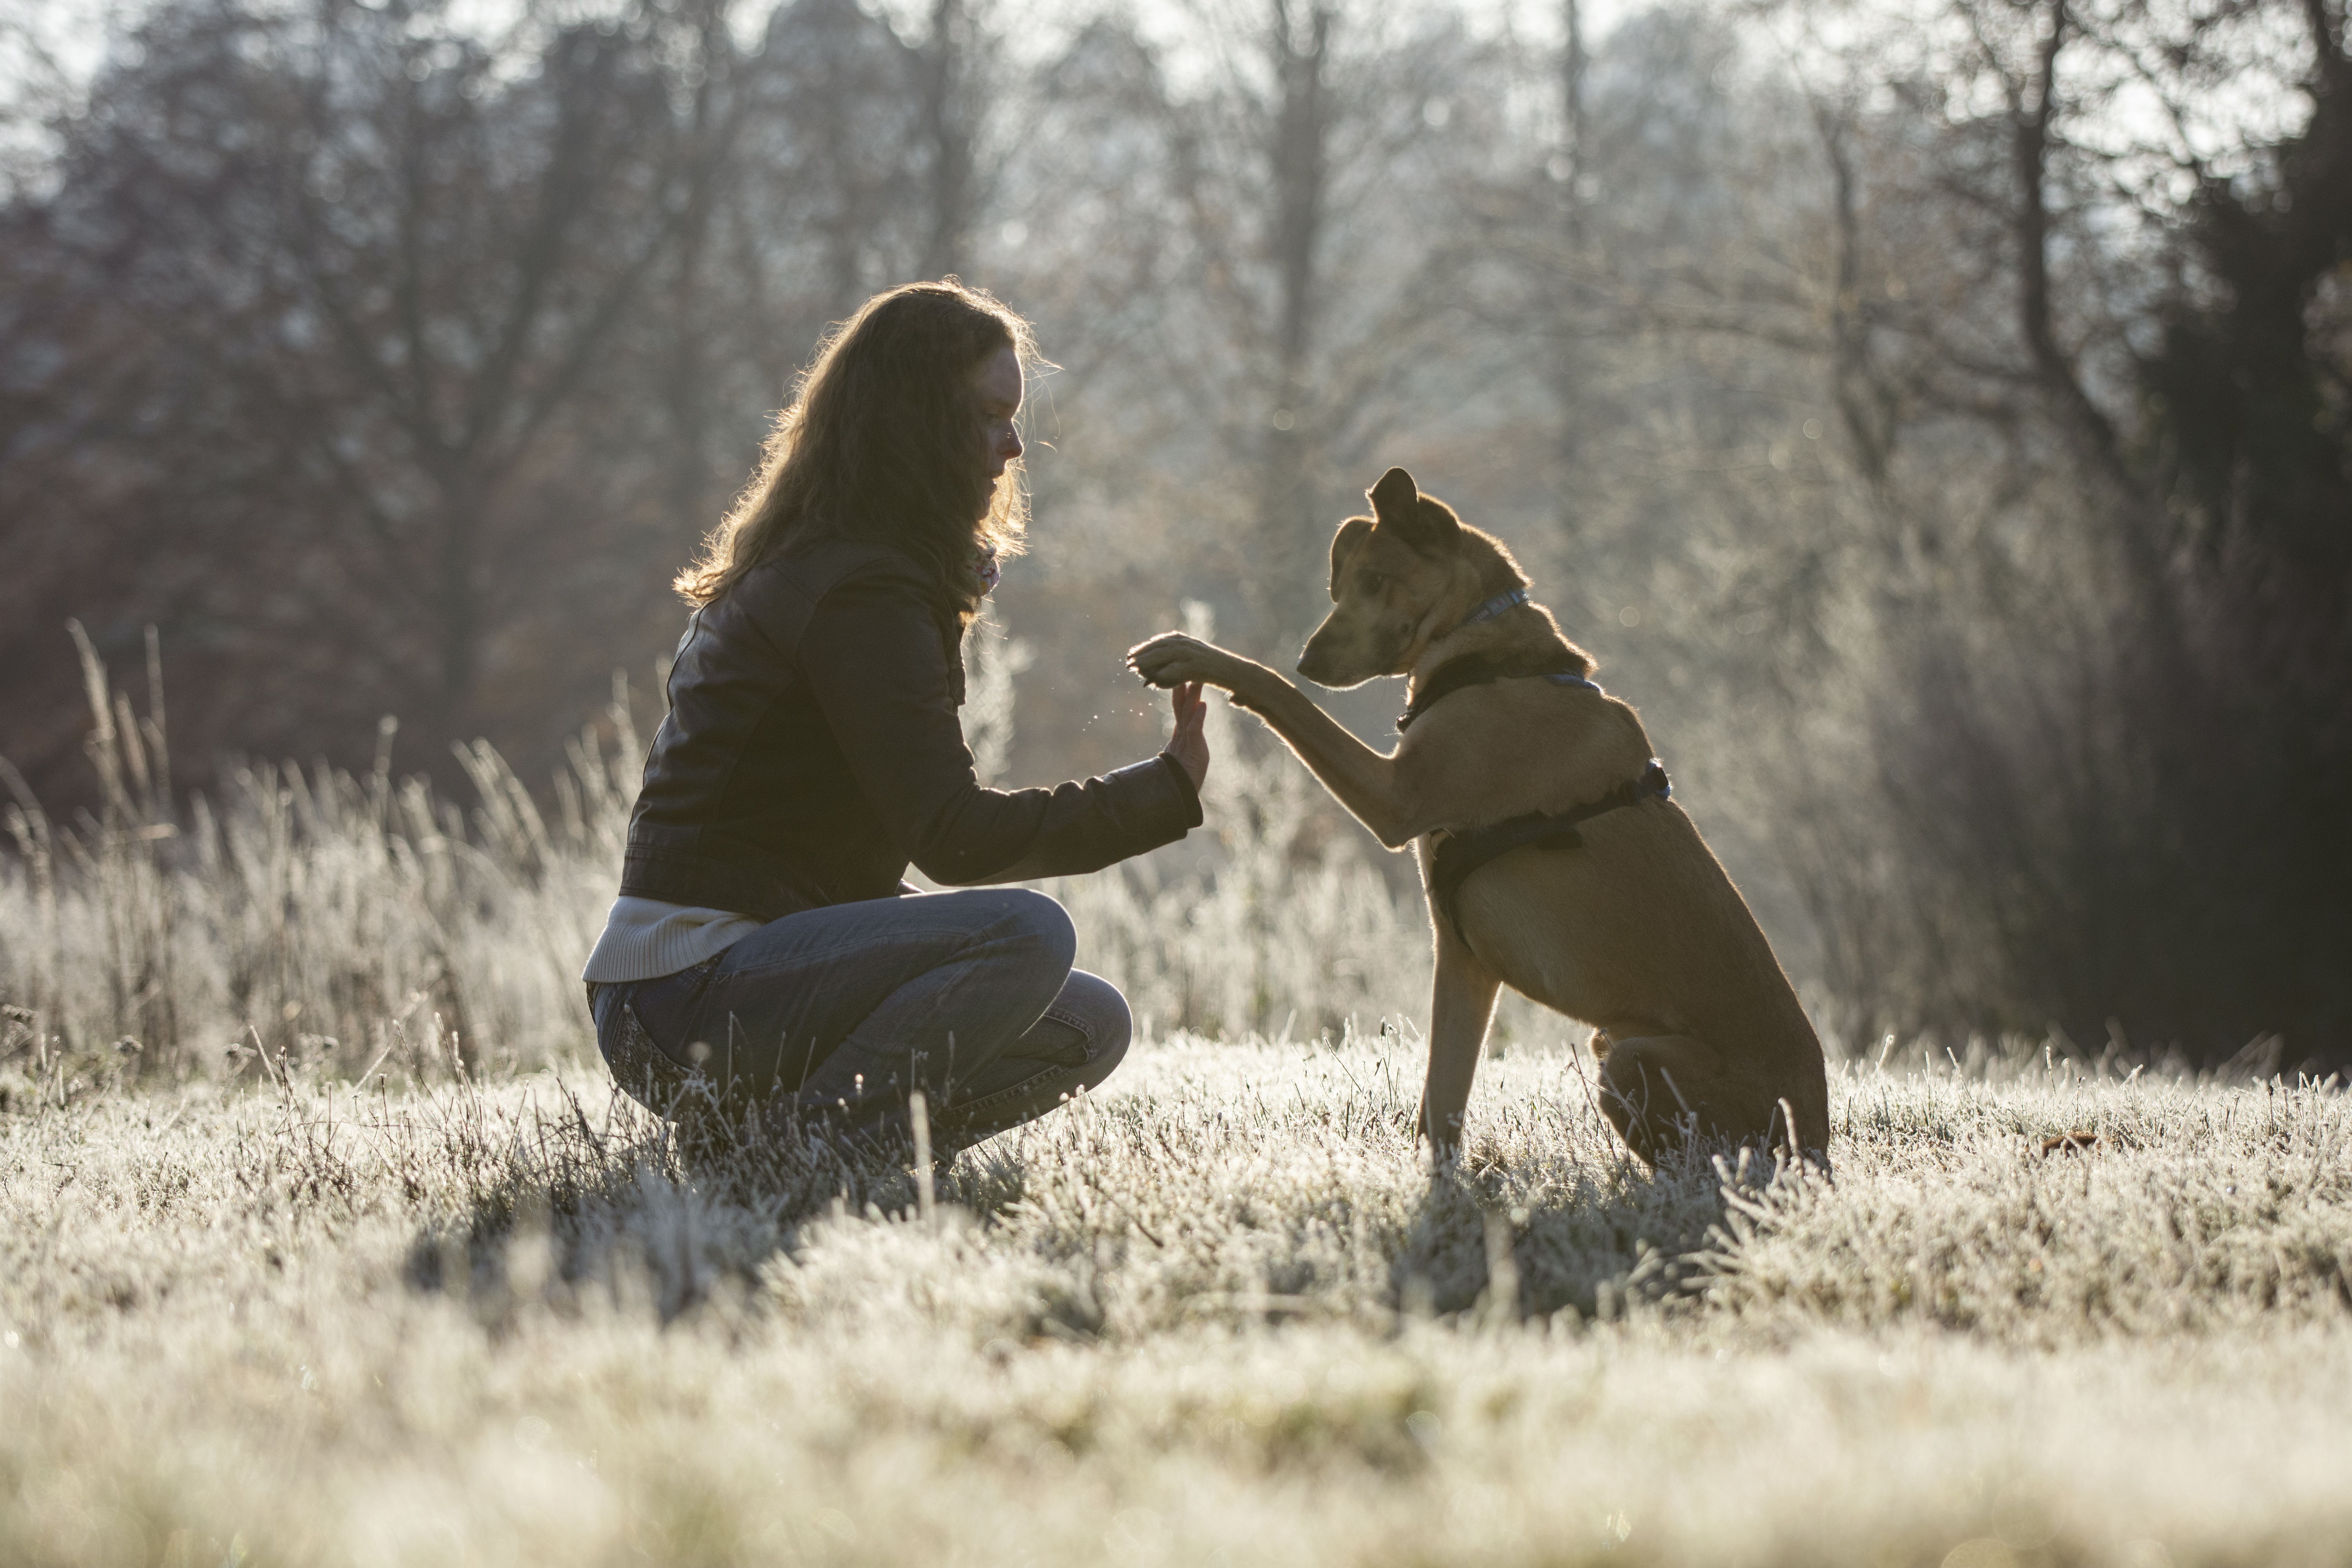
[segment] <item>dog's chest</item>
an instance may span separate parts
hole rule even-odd
[[[1400,776],[1438,829],[1456,831],[1532,812],[1568,810],[1638,772],[1650,755],[1638,734],[1621,743],[1610,733],[1608,700],[1592,693],[1562,689],[1537,680],[1510,683],[1538,689],[1515,691],[1499,685],[1455,693],[1426,713],[1406,736],[1396,755]],[[1429,855],[1430,836],[1423,835],[1421,854]]]

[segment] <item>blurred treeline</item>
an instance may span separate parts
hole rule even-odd
[[[2344,0],[1943,0],[1672,4],[1580,16],[1576,3],[914,0],[595,0],[507,7],[383,0],[159,0],[116,19],[95,72],[51,69],[32,33],[13,37],[0,263],[0,748],[52,806],[87,792],[86,707],[68,616],[127,674],[158,626],[183,787],[226,752],[368,764],[397,714],[400,765],[458,777],[448,742],[485,735],[536,777],[623,666],[647,679],[683,623],[665,584],[748,473],[766,422],[820,331],[879,286],[955,272],[1032,314],[1056,368],[1032,389],[1035,549],[1001,591],[998,620],[1030,647],[1011,780],[1057,779],[1150,750],[1160,721],[1119,676],[1117,652],[1202,601],[1227,642],[1284,666],[1319,609],[1328,531],[1391,462],[1513,543],[1565,626],[1644,712],[1690,802],[1796,968],[1858,1025],[2062,1028],[2220,1057],[2278,1030],[2292,1060],[2352,1047],[2352,113]],[[1299,863],[1361,849],[1328,823],[1293,847]],[[1370,735],[1394,707],[1387,692],[1341,702]]]

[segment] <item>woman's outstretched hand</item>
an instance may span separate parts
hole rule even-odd
[[[1197,794],[1203,785],[1211,754],[1203,728],[1207,708],[1199,682],[1186,682],[1176,685],[1171,692],[1175,728],[1166,749],[1190,778]]]
[[[1169,748],[1198,782],[1205,773],[1208,753],[1201,726],[1206,707],[1200,694],[1204,683],[1231,691],[1236,703],[1247,704],[1239,688],[1246,685],[1259,690],[1270,671],[1214,645],[1179,632],[1163,633],[1129,650],[1127,663],[1147,683],[1171,690],[1178,731]],[[1200,759],[1197,769],[1188,758],[1193,754]],[[1181,750],[1188,742],[1192,751]]]

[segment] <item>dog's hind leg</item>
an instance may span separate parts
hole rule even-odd
[[[1500,984],[1499,977],[1441,925],[1436,947],[1427,1075],[1418,1131],[1441,1157],[1458,1151],[1467,1100]]]
[[[1681,1146],[1688,1136],[1756,1142],[1787,1142],[1789,1132],[1777,1099],[1769,1090],[1727,1071],[1719,1054],[1704,1041],[1690,1036],[1656,1036],[1615,1039],[1604,1033],[1594,1036],[1593,1049],[1601,1066],[1602,1111],[1635,1153],[1654,1166],[1662,1152]]]

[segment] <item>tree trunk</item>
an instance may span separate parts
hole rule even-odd
[[[2073,26],[2066,0],[2052,0],[2048,32],[2038,49],[2031,102],[2021,100],[2012,107],[2012,166],[2017,201],[2014,218],[2020,329],[2035,374],[2085,457],[2126,492],[2137,488],[2122,459],[2114,426],[2087,395],[2054,330],[2048,258],[2052,223],[2047,203],[2048,160],[2057,95],[2057,61]]]
[[[1573,279],[1584,265],[1586,228],[1582,185],[1589,162],[1584,86],[1587,66],[1580,0],[1563,0],[1565,39],[1561,60],[1562,147],[1545,172],[1558,186],[1559,234],[1568,261],[1569,279],[1560,286],[1559,302],[1552,315],[1554,333],[1549,366],[1558,416],[1555,458],[1559,471],[1555,484],[1563,542],[1573,547],[1580,536],[1579,509],[1574,499],[1580,493],[1588,412],[1579,394],[1590,373],[1580,338],[1582,294]]]
[[[440,717],[450,739],[464,735],[472,720],[478,674],[479,613],[475,581],[482,510],[471,484],[462,479],[444,486],[445,499],[436,568],[436,605],[437,613]]]
[[[1277,292],[1274,398],[1264,437],[1256,552],[1245,580],[1256,632],[1272,642],[1301,628],[1322,541],[1314,505],[1315,412],[1307,369],[1318,303],[1317,259],[1323,222],[1327,169],[1325,79],[1332,12],[1318,5],[1307,19],[1303,41],[1287,0],[1274,0],[1271,40],[1280,93],[1271,157],[1275,206],[1272,225]]]
[[[921,269],[924,277],[936,279],[961,272],[967,263],[971,218],[974,208],[971,107],[970,98],[971,22],[961,0],[934,0],[929,40],[918,63],[922,76],[922,128],[929,149],[929,230]]]

